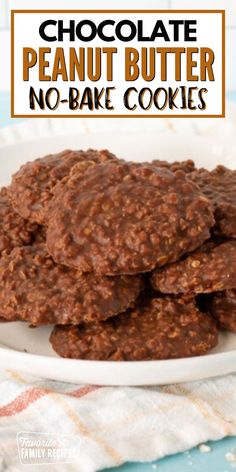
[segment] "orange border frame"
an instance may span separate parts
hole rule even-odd
[[[51,10],[12,10],[11,13],[11,118],[46,118],[50,117],[57,118],[113,118],[225,118],[225,92],[226,94],[225,85],[225,10],[169,10],[55,10],[49,9]],[[85,14],[94,13],[168,13],[211,13],[218,13],[222,15],[222,114],[218,115],[211,115],[207,114],[203,115],[188,114],[182,115],[171,114],[143,115],[133,115],[129,114],[123,115],[111,115],[107,114],[97,115],[85,115],[81,114],[57,115],[50,114],[44,115],[40,114],[34,115],[18,115],[14,113],[14,34],[14,15],[22,13],[87,13]]]

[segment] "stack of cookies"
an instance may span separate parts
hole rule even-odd
[[[196,169],[192,161],[170,163],[158,160],[148,163],[137,163],[120,160],[108,151],[66,151],[24,164],[13,177],[9,187],[0,191],[0,317],[7,321],[22,320],[34,326],[49,324],[55,325],[50,337],[53,348],[61,356],[71,358],[105,360],[147,360],[186,357],[205,354],[218,343],[218,327],[236,331],[236,172],[219,166],[214,170]]]

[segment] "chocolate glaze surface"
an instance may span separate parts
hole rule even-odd
[[[53,193],[53,189],[56,184],[68,175],[72,167],[79,162],[85,161],[88,159],[96,163],[107,161],[116,157],[108,151],[104,150],[100,151],[90,149],[86,151],[76,151],[68,150],[55,154],[48,155],[25,164],[13,175],[11,184],[9,187],[9,191],[12,202],[15,209],[21,216],[34,222],[41,224],[47,224],[47,218],[48,206],[51,200]]]
[[[29,244],[35,239],[35,235],[38,231],[38,225],[30,222],[22,218],[13,208],[9,199],[7,187],[0,190],[0,257],[5,252],[10,253],[13,248],[18,247]]]
[[[213,206],[216,223],[214,230],[215,235],[231,238],[236,238],[236,171],[227,168],[219,164],[212,172],[205,169],[197,169],[188,176],[193,181],[198,184],[202,191],[211,202]]]
[[[93,274],[81,275],[76,270],[55,264],[47,252],[44,244],[16,248],[7,256],[3,256],[0,261],[0,316],[8,320],[21,319],[35,325],[55,323],[66,324],[71,323],[90,322],[104,320],[121,312],[133,305],[143,287],[143,280],[138,276],[123,276],[111,278],[97,276]]]
[[[199,246],[209,237],[214,221],[210,203],[197,187],[188,180],[185,173],[181,171],[173,173],[164,168],[155,168],[148,165],[120,162],[106,162],[96,166],[91,166],[79,175],[79,166],[76,166],[76,178],[73,179],[73,168],[70,177],[65,183],[61,192],[56,192],[52,204],[47,233],[47,247],[55,261],[76,268],[82,272],[95,272],[102,275],[132,274],[148,271],[176,260],[183,254],[192,250]]]
[[[176,294],[184,293],[187,294],[208,293],[232,288],[236,288],[236,241],[229,241],[221,244],[207,243],[200,248],[176,263],[167,266],[162,269],[154,271],[151,277],[151,281],[153,288],[163,293]]]
[[[132,309],[125,313],[104,322],[96,324],[83,324],[79,326],[59,326],[55,327],[50,337],[50,341],[55,351],[62,357],[95,360],[104,360],[127,361],[167,359],[203,355],[216,345],[218,340],[217,328],[213,319],[207,314],[201,313],[197,308],[194,301],[166,297],[164,298],[154,298],[139,304],[137,308]]]

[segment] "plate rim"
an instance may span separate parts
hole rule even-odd
[[[66,383],[110,387],[148,387],[199,381],[224,375],[229,375],[236,371],[235,367],[236,349],[229,351],[185,358],[143,361],[94,361],[82,359],[70,359],[24,352],[0,346],[0,365],[6,372],[17,371],[34,377],[53,380]],[[211,361],[209,364],[209,357],[211,357]],[[18,364],[22,364],[21,368]]]

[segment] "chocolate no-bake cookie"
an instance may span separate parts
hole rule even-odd
[[[210,311],[212,315],[219,323],[219,327],[225,329],[229,331],[236,332],[236,289],[233,289],[215,293],[211,296],[208,304]]]
[[[41,244],[14,249],[9,256],[2,256],[0,262],[0,316],[8,320],[14,320],[16,317],[33,325],[55,323],[66,324],[71,323],[90,322],[104,320],[121,312],[133,305],[143,286],[143,280],[138,276],[123,276],[111,278],[97,276],[93,274],[81,275],[76,270],[55,264],[46,251],[45,245]]]
[[[218,339],[217,330],[214,320],[206,314],[202,314],[196,307],[195,302],[166,297],[152,299],[132,310],[104,322],[96,324],[83,324],[79,326],[59,326],[55,327],[50,337],[50,341],[55,351],[62,357],[96,360],[106,360],[127,361],[169,359],[202,355],[215,346]]]
[[[15,210],[23,217],[37,223],[42,224],[46,224],[46,217],[48,209],[48,205],[51,199],[54,186],[65,177],[68,175],[72,167],[79,162],[84,161],[88,159],[97,163],[104,162],[115,158],[115,156],[106,150],[99,151],[90,149],[87,151],[78,151],[66,150],[60,153],[46,156],[24,164],[17,173],[13,175],[12,182],[9,188],[10,196]]]
[[[207,293],[224,290],[236,287],[236,241],[230,241],[217,245],[213,243],[206,243],[200,248],[181,260],[165,267],[154,271],[151,277],[151,282],[154,289],[167,294],[178,294],[182,293],[187,294]]]
[[[46,216],[47,222],[50,218],[50,216],[53,211],[58,209],[58,197],[64,193],[64,191],[70,189],[70,190],[74,189],[76,190],[80,184],[81,179],[83,179],[85,173],[89,168],[97,165],[94,160],[86,159],[86,160],[79,162],[73,166],[68,175],[65,177],[55,185],[52,191],[52,197],[47,207],[47,212]]]
[[[214,223],[210,203],[188,179],[184,172],[180,171],[173,173],[166,169],[155,168],[149,165],[115,161],[89,167],[86,172],[82,173],[80,178],[76,174],[76,181],[71,184],[71,179],[67,180],[63,187],[63,192],[57,192],[53,200],[47,231],[47,248],[56,262],[77,268],[81,272],[94,272],[104,275],[131,274],[149,271],[156,267],[178,259],[181,255],[198,247],[209,237],[209,230]]]
[[[153,160],[151,164],[157,167],[163,167],[168,169],[174,172],[178,170],[181,170],[188,174],[189,173],[194,171],[195,169],[195,165],[194,161],[190,160],[169,162],[165,160],[160,160],[156,159],[158,160]]]
[[[0,258],[3,252],[10,253],[13,248],[18,247],[25,245],[31,244],[34,238],[35,234],[38,230],[38,225],[25,220],[14,210],[12,206],[8,196],[8,192],[6,188],[2,188],[0,191]]]
[[[212,172],[205,169],[200,169],[196,170],[189,175],[189,178],[196,183],[207,197],[212,202],[216,224],[214,229],[214,233],[221,237],[236,238],[236,171],[227,168],[219,164]]]

